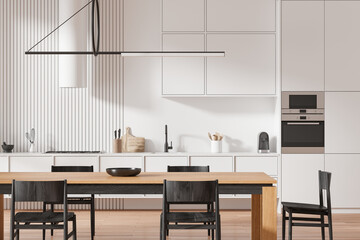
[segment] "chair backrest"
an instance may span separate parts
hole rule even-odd
[[[12,199],[13,203],[18,202],[42,202],[63,204],[66,198],[67,190],[67,180],[61,181],[19,181],[13,180],[12,189]]]
[[[53,172],[94,172],[93,167],[94,166],[54,166],[53,164],[51,172],[52,171]]]
[[[218,181],[170,181],[164,180],[164,199],[165,203],[174,204],[178,204],[185,203],[183,204],[191,203],[200,204],[213,203],[218,201]]]
[[[170,172],[208,172],[210,171],[210,167],[208,166],[168,166],[167,171]]]
[[[324,196],[323,194],[325,189],[326,194],[326,198],[327,204],[328,209],[331,210],[331,203],[330,188],[331,178],[331,174],[332,173],[319,170],[319,191],[320,205],[323,206],[324,206]]]

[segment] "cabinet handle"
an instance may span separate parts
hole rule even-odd
[[[320,123],[318,122],[288,122],[287,125],[320,125]]]

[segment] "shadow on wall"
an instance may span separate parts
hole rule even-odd
[[[207,97],[203,98],[191,97],[187,97],[185,98],[165,98],[166,100],[178,103],[179,104],[186,105],[206,111],[221,113],[231,113],[240,111],[246,113],[259,113],[263,114],[270,113],[274,113],[276,104],[276,98],[244,97]]]

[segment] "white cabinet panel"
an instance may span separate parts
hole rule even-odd
[[[163,95],[174,94],[178,95],[185,94],[204,94],[205,78],[205,58],[199,57],[163,57]],[[163,51],[204,51],[204,34],[163,34]]]
[[[145,160],[145,171],[148,172],[167,172],[167,166],[188,166],[188,158],[186,157],[169,157],[163,156],[165,157],[158,156],[160,157],[146,157]]]
[[[236,172],[264,172],[269,175],[275,176],[278,175],[278,168],[277,157],[236,157]]]
[[[283,1],[282,4],[282,91],[324,91],[324,1]]]
[[[360,110],[359,106],[360,100],[360,92],[327,92],[325,95],[325,121],[325,153],[360,153],[360,147],[359,143],[360,129],[359,125],[360,121]]]
[[[325,62],[326,78],[325,87],[327,91],[360,91],[360,64],[359,60],[360,56],[360,13],[360,1],[326,1],[325,6],[326,10],[325,19],[325,45],[326,49],[325,55],[326,57]]]
[[[123,167],[137,168],[141,168],[143,172],[143,158],[141,157],[101,157],[100,160],[100,172],[106,172],[106,168]]]
[[[9,170],[9,162],[8,157],[0,157],[0,172],[8,172]]]
[[[319,204],[319,191],[318,170],[324,170],[324,154],[282,154],[282,201],[302,202],[306,203]]]
[[[205,0],[163,0],[163,31],[204,31],[205,26],[204,22],[205,8]]]
[[[210,166],[210,172],[233,172],[234,170],[233,158],[231,157],[191,157],[190,160],[190,165],[193,166]]]
[[[360,154],[326,154],[325,159],[325,169],[332,173],[331,182],[331,189],[332,207],[337,208],[360,208],[360,191],[356,189],[356,183],[360,183],[360,176],[359,172],[360,166]]]
[[[274,0],[207,0],[207,31],[275,31],[275,27],[276,1]]]
[[[98,157],[94,157],[78,156],[68,156],[60,157],[56,156],[55,159],[55,165],[58,166],[93,166],[94,170],[94,172],[99,172],[99,164]]]
[[[207,58],[207,94],[213,94],[275,94],[275,87],[276,83],[275,76],[276,61],[275,50],[275,35],[271,34],[209,34],[207,41],[208,51],[217,51],[224,50],[226,57]]]
[[[51,167],[53,164],[53,157],[10,157],[10,172],[51,172]]]

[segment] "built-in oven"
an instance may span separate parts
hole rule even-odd
[[[288,154],[305,153],[324,153],[324,92],[282,92],[282,125],[281,129],[282,153]]]

